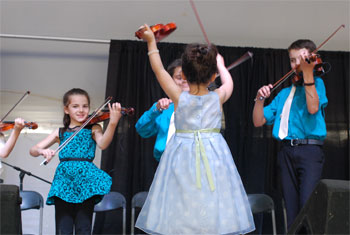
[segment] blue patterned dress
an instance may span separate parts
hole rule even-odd
[[[88,127],[81,130],[59,153],[60,162],[56,170],[54,178],[47,200],[46,204],[51,205],[55,204],[55,197],[58,197],[67,202],[72,203],[81,203],[94,196],[96,197],[95,204],[102,200],[102,197],[110,191],[112,180],[110,176],[102,170],[96,167],[92,161],[95,157],[96,143],[92,137],[92,133],[91,126]],[[59,132],[59,138],[61,144],[74,133],[74,129],[68,129],[64,133],[60,127]]]
[[[153,181],[146,201],[137,219],[136,226],[148,233],[165,234],[243,234],[253,231],[255,227],[249,203],[238,172],[235,165],[229,148],[224,138],[220,133],[222,113],[220,109],[219,95],[215,92],[210,92],[206,95],[196,96],[184,92],[180,95],[178,107],[175,113],[175,120],[176,134],[170,139],[162,156]]]

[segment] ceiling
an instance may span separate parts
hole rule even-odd
[[[189,0],[68,0],[64,1],[58,0],[33,0],[19,1],[1,0],[1,33],[84,38],[101,39],[130,39],[135,40],[134,33],[139,26],[144,23],[150,24],[175,22],[178,28],[174,34],[165,41],[189,43],[195,41],[204,41],[204,39]],[[342,33],[339,33],[323,50],[349,50],[349,23],[350,1],[346,0],[248,0],[194,0],[196,8],[210,41],[220,45],[277,48],[286,48],[287,44],[298,38],[310,38],[319,44],[342,23],[348,26]]]
[[[10,114],[7,121],[19,116],[36,121],[49,129],[60,124],[62,117],[61,98],[64,92],[73,87],[81,87],[87,90],[92,98],[92,108],[96,108],[103,101],[106,83],[109,44],[102,44],[50,41],[23,39],[0,38],[0,76],[1,117],[5,114],[28,89],[32,94]],[[177,23],[177,30],[164,40],[164,42],[188,43],[193,42],[205,42],[203,35],[189,1],[151,0],[136,1],[132,0],[119,1],[107,0],[91,1],[76,0],[62,1],[54,0],[20,1],[0,0],[0,34],[7,34],[95,39],[125,39],[136,40],[134,33],[142,23],[152,24],[173,22]],[[305,1],[295,0],[291,1],[279,0],[272,1],[260,0],[234,0],[230,1],[216,0],[199,0],[194,2],[209,40],[218,45],[245,47],[276,48],[285,48],[296,39],[303,38],[312,39],[318,45],[323,41],[343,23],[347,26],[337,33],[321,50],[350,51],[349,38],[349,29],[350,1],[318,0]]]

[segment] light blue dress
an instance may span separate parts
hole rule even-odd
[[[137,219],[136,226],[148,233],[161,234],[242,234],[250,232],[255,229],[253,218],[247,197],[227,143],[219,132],[221,125],[221,113],[219,97],[216,92],[210,92],[206,95],[196,96],[184,92],[180,95],[178,107],[175,113],[175,121],[176,133],[170,140],[162,156],[146,201]]]

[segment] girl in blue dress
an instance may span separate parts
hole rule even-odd
[[[46,203],[48,205],[55,205],[56,230],[56,234],[73,234],[73,227],[76,234],[91,234],[92,224],[92,217],[95,204],[102,200],[103,195],[109,193],[111,187],[112,181],[111,177],[106,173],[95,166],[92,162],[95,156],[96,143],[101,150],[106,149],[111,142],[117,125],[121,116],[121,107],[119,103],[109,104],[110,116],[109,123],[104,133],[100,125],[96,124],[87,126],[80,131],[59,153],[60,162],[56,170],[53,182]],[[56,151],[48,148],[55,143],[62,143],[72,135],[77,128],[82,125],[89,115],[90,98],[86,91],[78,88],[75,88],[68,91],[63,98],[64,109],[63,128],[59,128],[54,131],[46,138],[31,148],[30,154],[36,157],[40,155],[44,156],[48,163]]]
[[[171,77],[163,67],[159,53],[153,33],[148,26],[144,25],[143,39],[147,41],[151,66],[162,88],[174,103],[175,107],[175,121],[176,133],[169,141],[162,156],[146,201],[137,219],[136,226],[148,233],[163,234],[241,234],[253,231],[255,227],[247,196],[236,168],[230,151],[226,142],[220,133],[222,110],[222,104],[229,99],[233,90],[233,82],[221,56],[217,54],[217,49],[213,44],[209,45],[191,44],[187,46],[182,56],[182,66],[183,76],[187,81],[190,88],[189,92],[183,91],[176,85]],[[216,71],[219,71],[222,84],[219,88],[211,92],[207,90],[208,85],[215,80]]]

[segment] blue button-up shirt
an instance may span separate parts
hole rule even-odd
[[[308,112],[304,86],[296,86],[296,89],[291,106],[288,124],[288,136],[284,139],[315,139],[324,140],[327,134],[325,120],[325,114],[324,109],[328,103],[325,87],[322,79],[318,77],[315,77],[315,83],[316,89],[319,99],[319,109],[317,113],[311,114]],[[272,133],[273,137],[280,140],[278,135],[283,107],[286,100],[290,93],[292,86],[290,86],[281,90],[271,103],[264,108],[264,115],[267,125],[274,125]]]
[[[142,138],[148,138],[157,135],[154,150],[154,156],[157,161],[159,161],[163,152],[165,150],[168,133],[170,121],[172,115],[174,111],[174,104],[172,103],[170,104],[168,109],[162,111],[162,112],[158,111],[156,104],[158,103],[154,103],[152,107],[142,115],[135,125],[136,130]]]

